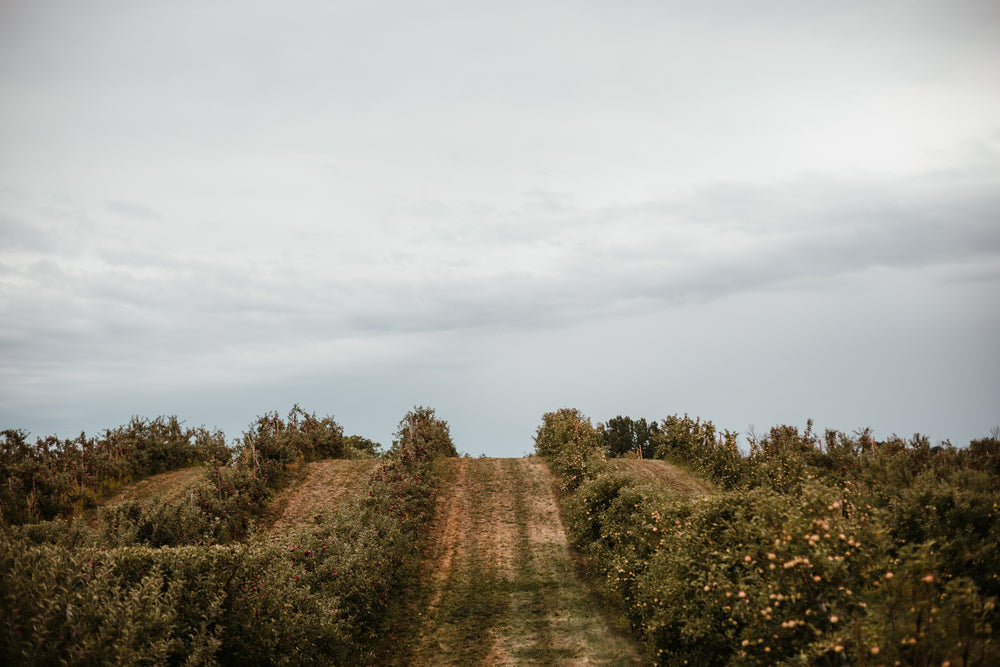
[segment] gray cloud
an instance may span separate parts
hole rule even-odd
[[[126,200],[113,200],[106,203],[108,210],[123,216],[140,220],[145,220],[162,221],[162,216],[152,209],[140,203]]]
[[[882,409],[915,419],[941,411],[939,425],[986,420],[983,395],[995,403],[996,284],[1000,278],[1000,94],[1000,9],[986,0],[806,4],[787,0],[747,3],[438,3],[416,9],[404,2],[314,3],[279,9],[265,2],[38,3],[16,0],[0,4],[0,419],[46,423],[44,413],[79,416],[161,406],[214,405],[232,416],[245,406],[302,401],[299,391],[359,411],[368,425],[431,399],[456,410],[456,430],[489,426],[494,442],[527,440],[541,411],[565,405],[684,409],[760,424],[813,402],[860,421]],[[874,393],[855,401],[853,375],[876,387],[879,373],[912,378],[895,403]],[[822,396],[786,391],[798,374],[841,378]],[[874,316],[913,332],[908,348],[856,323]],[[915,368],[926,372],[936,387],[977,387],[941,397],[917,381]],[[516,411],[516,429],[484,405],[490,402]],[[792,327],[783,315],[790,311],[806,313]]]
[[[254,266],[195,259],[106,239],[90,255],[101,263],[86,270],[63,269],[56,254],[14,272],[42,289],[7,302],[5,320],[20,324],[21,336],[7,335],[8,350],[22,357],[40,346],[34,336],[43,329],[56,338],[61,330],[74,344],[65,348],[76,352],[90,333],[93,347],[111,355],[120,334],[166,346],[182,354],[185,348],[250,345],[284,336],[301,341],[413,332],[533,330],[565,327],[580,321],[754,291],[803,278],[839,276],[880,266],[908,269],[980,259],[995,261],[1000,251],[1000,226],[996,222],[1000,193],[986,186],[944,190],[931,178],[874,187],[816,180],[763,187],[729,185],[703,189],[688,197],[603,210],[518,211],[505,234],[501,222],[489,225],[478,235],[463,226],[457,242],[449,239],[452,227],[446,224],[422,245],[400,251],[396,265],[412,264],[412,270],[387,267],[385,275],[366,279],[350,273],[316,276],[272,256]],[[503,266],[503,252],[496,254],[497,242],[513,257],[542,244],[540,259],[548,263],[541,274]],[[451,249],[468,258],[437,275],[428,269]],[[692,229],[700,240],[675,244],[672,228]],[[619,220],[628,227],[638,215],[640,235],[621,241]],[[479,247],[487,249],[490,268],[471,257]],[[59,329],[59,320],[78,323],[71,329]]]
[[[30,251],[48,251],[54,246],[54,240],[50,234],[37,226],[11,218],[0,218],[0,248],[11,250]]]

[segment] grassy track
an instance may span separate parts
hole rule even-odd
[[[259,521],[260,526],[270,538],[276,539],[300,526],[312,523],[317,515],[335,508],[340,501],[362,491],[369,475],[378,464],[376,459],[347,460],[343,459],[331,459],[297,465],[291,471],[288,481],[267,504]],[[196,485],[204,479],[207,468],[198,466],[155,475],[125,487],[99,505],[108,506],[130,501],[149,503],[175,502],[184,499]],[[98,520],[99,509],[91,509],[85,515],[92,525]]]
[[[100,515],[100,508],[130,501],[142,502],[176,502],[187,496],[194,487],[204,478],[206,469],[204,466],[194,466],[154,475],[124,487],[111,496],[100,502],[96,508],[91,508],[83,513],[83,517],[92,527],[97,525]]]
[[[451,459],[448,480],[444,483],[424,567],[422,604],[417,605],[418,622],[407,629],[412,636],[395,664],[418,665],[600,664],[611,665],[637,664],[638,652],[630,641],[616,632],[576,575],[558,510],[548,468],[539,458],[518,459]]]
[[[281,535],[299,526],[312,523],[317,515],[333,510],[339,501],[361,492],[370,474],[379,462],[374,459],[350,460],[333,459],[303,464],[292,472],[292,478],[287,485],[270,500],[259,523],[271,538],[280,539]]]
[[[607,459],[610,465],[627,474],[640,483],[651,483],[670,488],[681,496],[699,496],[706,495],[712,492],[711,486],[706,482],[695,477],[674,465],[663,460],[651,459],[636,459],[623,458],[619,459]]]

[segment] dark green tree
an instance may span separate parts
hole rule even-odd
[[[650,458],[654,457],[656,444],[655,437],[660,432],[655,421],[651,423],[644,418],[637,420],[619,415],[609,420],[603,427],[601,435],[602,442],[608,457],[621,457],[632,452],[642,458]]]

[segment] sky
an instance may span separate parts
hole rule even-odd
[[[993,0],[594,1],[172,0],[0,0],[0,427],[68,438],[163,414],[222,431],[234,442],[259,415],[300,406],[386,446],[409,408],[427,405],[448,422],[459,451],[496,456],[528,455],[544,412],[575,406],[597,423],[618,415],[656,419],[687,413],[744,435],[784,424],[908,437],[917,432],[961,446],[1000,425],[1000,4]]]

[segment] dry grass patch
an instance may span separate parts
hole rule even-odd
[[[203,466],[194,466],[155,475],[126,486],[83,513],[83,518],[92,528],[99,522],[101,507],[111,506],[127,502],[136,502],[146,505],[150,504],[177,503],[187,498],[196,486],[205,479],[207,467]]]
[[[546,464],[537,458],[523,459],[451,459],[438,504],[438,512],[425,557],[422,600],[408,654],[396,664],[418,665],[603,664],[637,664],[639,655],[630,641],[615,631],[576,575]]]
[[[341,501],[362,491],[369,476],[379,462],[375,459],[364,459],[356,460],[334,459],[301,464],[290,470],[290,478],[287,484],[267,505],[260,519],[260,526],[272,538],[281,536],[300,526],[312,523],[319,516],[335,508]]]
[[[662,460],[656,459],[615,458],[606,460],[611,466],[625,473],[639,484],[649,483],[669,487],[684,496],[699,496],[712,494],[714,490],[709,484],[677,466]]]

